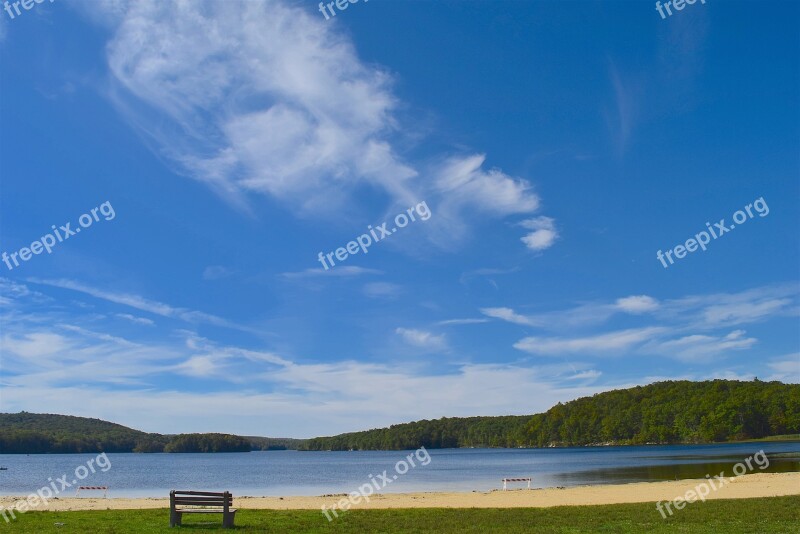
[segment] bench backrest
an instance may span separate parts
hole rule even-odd
[[[171,506],[179,505],[208,506],[218,506],[227,508],[232,506],[232,495],[228,492],[211,492],[189,491],[182,491],[174,490],[170,492],[170,502]]]

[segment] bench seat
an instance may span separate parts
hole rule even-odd
[[[222,525],[226,528],[234,528],[234,524],[236,509],[232,508],[233,498],[229,492],[220,492],[182,491],[174,490],[170,492],[170,527],[181,526],[183,514],[223,514]],[[186,506],[206,508],[185,508]]]

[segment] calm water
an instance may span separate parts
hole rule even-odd
[[[761,443],[682,446],[605,447],[554,449],[450,449],[429,451],[431,461],[424,467],[415,459],[416,466],[387,485],[382,492],[451,491],[485,491],[502,487],[502,477],[533,477],[533,487],[547,487],[700,478],[707,474],[732,473],[732,466],[762,449],[768,454],[770,466],[764,472],[800,471],[800,442]],[[110,486],[109,497],[167,496],[170,489],[230,490],[234,495],[269,496],[320,495],[351,492],[384,471],[391,477],[395,474],[395,464],[414,451],[317,452],[269,451],[263,452],[216,454],[108,454],[112,467],[105,473],[98,471],[81,481],[81,485]],[[9,468],[0,472],[0,494],[26,495],[67,474],[67,482],[72,482],[76,468],[97,455],[0,455],[0,465]],[[75,489],[67,489],[62,494],[73,497]],[[760,472],[754,461],[754,472]]]

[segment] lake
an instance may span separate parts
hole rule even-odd
[[[381,492],[458,491],[485,491],[502,488],[501,478],[533,477],[532,488],[701,478],[723,472],[731,477],[733,465],[764,449],[770,466],[762,471],[754,461],[752,472],[775,472],[800,471],[800,442],[735,443],[733,444],[525,449],[450,449],[430,450],[427,465],[415,458],[407,473],[400,475],[395,470],[396,464],[415,451],[306,452],[290,451],[202,454],[107,454],[111,466],[105,473],[98,469],[78,484],[89,486],[109,486],[109,497],[166,497],[170,489],[228,490],[237,496],[311,496],[351,492],[386,471],[390,481]],[[0,465],[9,469],[0,471],[0,495],[27,495],[67,474],[67,483],[73,483],[75,469],[97,456],[92,454],[63,455],[0,455]],[[65,496],[75,496],[74,486],[61,492]],[[419,458],[427,460],[423,450]]]

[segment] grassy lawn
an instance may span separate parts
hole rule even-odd
[[[800,529],[800,496],[740,500],[719,500],[692,504],[665,520],[655,509],[654,504],[633,504],[535,509],[421,509],[349,511],[329,523],[319,511],[302,511],[240,510],[236,516],[237,532],[282,533],[413,533],[428,532],[460,534],[464,532],[483,533],[581,533],[585,532],[628,533],[660,532],[679,533],[799,533]],[[223,532],[220,519],[212,523],[209,517],[184,516],[184,527],[168,529],[168,510],[144,510],[140,511],[32,512],[20,515],[11,525],[0,522],[0,530],[18,533],[88,533]]]

